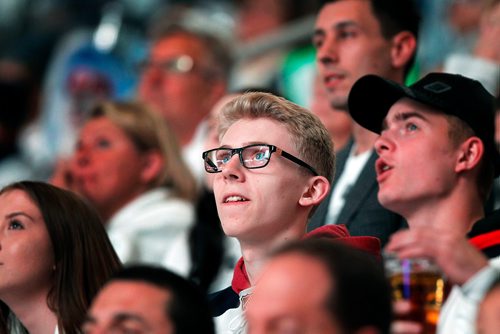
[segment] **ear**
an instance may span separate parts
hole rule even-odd
[[[151,183],[161,172],[164,167],[164,160],[160,152],[156,150],[151,150],[144,154],[143,159],[143,165],[141,173],[141,180],[146,184]]]
[[[325,177],[321,176],[315,176],[310,179],[307,187],[303,193],[299,200],[299,205],[304,206],[314,206],[319,204],[328,194],[330,187],[329,181]]]
[[[415,36],[411,32],[407,31],[402,31],[394,36],[392,39],[391,60],[392,64],[395,68],[403,68],[408,62],[411,58],[416,52],[417,43]]]
[[[477,137],[470,137],[460,145],[459,154],[455,168],[455,172],[460,173],[460,172],[469,171],[473,169],[478,166],[480,161],[484,154],[484,145],[482,141]]]

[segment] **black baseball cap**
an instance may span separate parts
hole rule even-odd
[[[363,127],[376,133],[381,133],[383,121],[392,105],[402,98],[407,97],[450,115],[456,116],[470,126],[477,137],[481,139],[485,147],[485,153],[491,160],[494,165],[495,176],[500,175],[500,155],[496,147],[494,138],[495,130],[495,99],[478,81],[461,75],[445,73],[431,73],[408,87],[376,75],[366,75],[357,80],[351,89],[348,99],[349,112],[354,120]]]

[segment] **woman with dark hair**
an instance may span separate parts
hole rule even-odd
[[[122,266],[108,238],[97,212],[75,194],[41,182],[24,181],[9,185],[0,191],[0,333],[78,333],[92,299],[100,288],[111,275]]]

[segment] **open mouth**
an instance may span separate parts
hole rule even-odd
[[[326,86],[333,86],[339,83],[343,78],[343,76],[338,74],[328,74],[330,75],[326,75],[324,79],[324,82]]]
[[[249,200],[241,196],[235,195],[231,195],[224,198],[223,204],[224,203],[230,203],[241,202],[245,202]]]
[[[385,173],[393,168],[393,167],[387,164],[384,160],[380,159],[378,159],[376,163],[376,171],[378,176],[379,176]]]

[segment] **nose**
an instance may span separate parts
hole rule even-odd
[[[234,154],[230,159],[224,166],[222,169],[222,174],[225,179],[229,179],[240,180],[243,178],[242,168],[244,168],[241,164],[239,159],[239,155],[238,154]]]
[[[325,37],[321,44],[317,49],[317,57],[319,64],[325,66],[337,63],[338,61],[338,55],[336,41],[335,43],[334,38],[325,36]]]
[[[140,90],[142,90],[153,87],[159,86],[163,80],[164,76],[162,69],[157,65],[153,64],[152,64],[142,70],[141,79]]]
[[[390,139],[388,134],[384,131],[383,131],[379,137],[376,140],[374,144],[375,149],[379,157],[382,153],[387,152],[394,150],[394,142]]]
[[[91,150],[87,145],[80,143],[79,143],[76,149],[74,163],[75,161],[76,166],[80,167],[84,167],[90,164],[91,160]]]

